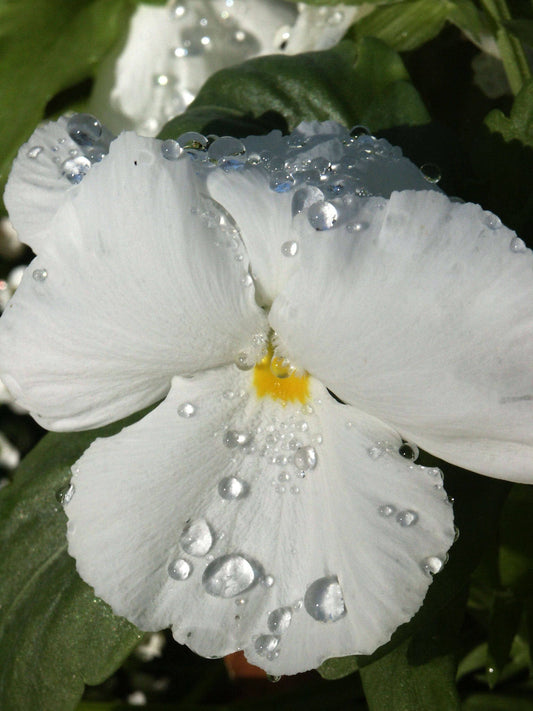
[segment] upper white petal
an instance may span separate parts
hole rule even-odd
[[[187,379],[176,378],[165,401],[138,423],[109,438],[97,440],[74,466],[74,495],[66,508],[69,519],[69,551],[76,559],[79,573],[112,608],[141,627],[153,630],[172,625],[174,637],[205,656],[221,656],[242,647],[250,660],[273,674],[289,674],[316,667],[327,657],[370,652],[387,640],[398,625],[410,619],[421,604],[431,580],[428,570],[438,570],[454,537],[452,511],[442,487],[440,472],[420,468],[399,456],[400,437],[384,424],[336,402],[318,382],[312,382],[310,406],[285,405],[254,396],[251,377],[232,368],[224,368]],[[312,592],[325,577],[337,599],[329,622],[320,620],[328,610],[313,605]],[[316,461],[302,477],[301,451],[311,447]],[[280,608],[287,624],[276,627],[270,615]],[[174,564],[175,575],[169,575],[168,566]]]
[[[305,3],[299,3],[299,15],[288,40],[286,50],[288,54],[296,54],[311,50],[322,50],[330,48],[340,40],[353,22],[362,17],[373,9],[370,4],[366,4],[362,7],[356,7],[339,4],[339,5],[313,7]]]
[[[393,425],[402,434],[434,454],[474,471],[518,481],[531,481],[533,446],[532,414],[533,398],[533,256],[520,240],[493,215],[472,204],[458,204],[437,193],[407,192],[393,194],[389,202],[371,199],[361,207],[361,231],[352,234],[334,229],[306,242],[302,248],[300,272],[294,274],[282,295],[275,301],[269,318],[292,360],[323,380],[336,395]]]
[[[210,228],[201,214],[203,207],[195,187],[194,167],[188,158],[172,162],[161,157],[160,142],[125,133],[112,144],[110,155],[93,168],[57,213],[42,242],[38,257],[33,261],[1,319],[2,352],[0,356],[1,376],[18,401],[49,429],[83,429],[121,418],[164,396],[174,375],[232,362],[240,350],[247,348],[253,335],[265,328],[265,316],[255,303],[246,256],[216,227]]]

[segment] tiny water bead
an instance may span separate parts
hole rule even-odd
[[[342,592],[337,576],[330,576],[317,579],[308,587],[304,597],[304,606],[307,613],[317,621],[327,623],[334,622],[340,619],[346,614],[346,610]]]
[[[415,444],[405,442],[399,447],[398,452],[402,457],[411,461],[415,461],[419,455],[419,451]]]
[[[309,378],[307,374],[297,376],[285,359],[275,355],[270,343],[267,353],[255,366],[253,376],[253,383],[255,387],[256,393],[259,398],[268,396],[283,403],[298,401],[305,404],[309,396]]]
[[[190,576],[193,570],[192,566],[189,562],[182,558],[178,558],[170,563],[167,569],[169,577],[173,579],[178,581],[182,581],[187,580]]]
[[[379,515],[383,517],[387,518],[391,516],[395,513],[396,513],[396,509],[393,505],[389,504],[386,504],[379,506],[378,511]]]
[[[179,416],[183,418],[189,418],[193,417],[196,413],[197,409],[195,405],[190,402],[185,402],[179,406],[177,411]]]
[[[433,163],[424,163],[420,168],[421,172],[423,176],[426,181],[433,184],[437,184],[441,180],[442,176],[441,170],[439,166]]]
[[[294,455],[294,464],[298,470],[306,472],[307,471],[315,469],[317,465],[318,459],[317,453],[314,447],[307,445],[298,448]]]
[[[179,143],[172,139],[166,139],[161,145],[161,153],[164,158],[170,161],[174,161],[179,159],[183,155],[183,150]]]
[[[511,239],[510,246],[511,251],[517,253],[522,253],[527,251],[527,247],[524,241],[516,236]]]
[[[275,634],[282,634],[287,631],[292,620],[292,611],[290,607],[282,607],[275,610],[269,614],[267,624],[269,631]]]
[[[331,229],[335,224],[337,222],[338,216],[337,208],[330,202],[322,200],[322,201],[313,204],[309,207],[307,215],[309,223],[318,231],[323,231]]]
[[[363,125],[356,125],[351,128],[349,133],[352,138],[357,139],[363,136],[371,135],[371,132],[369,128]]]
[[[40,282],[44,282],[48,277],[48,273],[46,269],[42,268],[41,269],[37,269],[33,270],[32,275],[32,277],[35,281]]]
[[[270,575],[266,575],[261,579],[261,584],[265,587],[269,588],[273,586],[275,582],[274,576]]]
[[[484,217],[484,222],[487,227],[492,230],[496,230],[502,228],[502,222],[500,218],[496,215],[490,212],[485,212]]]
[[[224,435],[223,440],[224,445],[230,449],[241,447],[245,447],[251,443],[253,439],[253,433],[246,431],[242,431],[231,429],[226,431]]]
[[[237,554],[228,554],[220,557],[212,561],[206,568],[202,577],[202,583],[206,592],[214,597],[229,598],[235,597],[252,587],[256,580],[256,574],[253,566],[244,556]]]
[[[31,159],[35,159],[43,152],[44,148],[41,146],[34,146],[29,149],[27,153],[27,157]]]
[[[80,146],[92,146],[102,137],[102,124],[92,115],[85,113],[79,113],[69,118],[67,125],[67,132],[72,140]]]
[[[276,172],[271,176],[270,181],[270,189],[278,193],[283,193],[287,192],[291,190],[295,184],[295,178],[290,173]]]
[[[298,252],[299,247],[298,242],[294,241],[285,241],[281,246],[281,252],[283,256],[288,257],[295,257]]]
[[[72,499],[75,492],[74,484],[68,484],[57,490],[56,495],[56,500],[64,506],[68,505]]]
[[[248,494],[249,488],[247,483],[236,477],[230,476],[231,477],[226,477],[221,480],[218,485],[218,492],[221,497],[226,500],[234,500],[243,498]]]
[[[272,635],[260,635],[255,642],[255,649],[257,653],[261,656],[272,654],[277,648],[279,644],[279,637]]]
[[[255,363],[253,359],[250,354],[245,351],[240,351],[235,360],[235,365],[241,370],[245,371],[250,370],[254,367]]]
[[[187,523],[184,528],[181,535],[180,540],[181,547],[188,553],[196,557],[204,557],[211,549],[214,542],[213,534],[209,525],[204,519],[197,519]]]
[[[431,556],[424,559],[421,564],[422,569],[426,574],[431,575],[437,574],[442,568],[444,564],[444,562],[440,557],[436,556]]]
[[[399,512],[396,517],[396,521],[403,527],[408,527],[412,526],[416,524],[418,520],[418,514],[411,510],[405,510]]]
[[[77,155],[79,156],[69,158],[63,162],[61,166],[62,174],[73,184],[79,184],[83,178],[88,172],[92,165],[91,161],[85,155]]]

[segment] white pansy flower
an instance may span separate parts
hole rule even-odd
[[[313,668],[329,657],[373,652],[417,612],[454,539],[453,512],[442,486],[442,471],[417,465],[417,444],[440,457],[483,474],[523,482],[532,481],[533,256],[516,235],[478,206],[450,201],[397,149],[360,131],[356,139],[335,123],[303,124],[287,138],[278,132],[241,141],[224,137],[202,150],[203,137],[188,135],[177,144],[124,133],[111,143],[109,154],[80,176],[60,168],[77,140],[84,156],[101,137],[95,122],[80,116],[39,129],[16,159],[5,196],[16,229],[37,254],[0,323],[0,374],[19,401],[49,430],[74,430],[104,425],[162,400],[150,413],[115,436],[97,439],[74,465],[71,493],[67,504],[69,549],[83,578],[119,613],[149,632],[171,626],[175,638],[204,656],[221,656],[242,648],[249,660],[272,674],[290,674]]]
[[[328,6],[312,7],[283,0],[172,0],[165,6],[139,5],[132,18],[125,43],[105,60],[97,76],[89,109],[99,116],[114,131],[131,128],[144,135],[155,136],[169,119],[183,112],[209,76],[219,70],[256,56],[283,52],[289,54],[329,48],[339,41],[356,17],[367,13],[371,7]]]

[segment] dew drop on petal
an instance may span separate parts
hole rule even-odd
[[[197,132],[187,132],[178,137],[177,141],[180,146],[183,150],[205,150],[208,145],[208,139],[203,135]]]
[[[218,492],[221,497],[226,500],[234,500],[244,498],[248,492],[248,484],[237,477],[231,476],[221,479],[218,485]]]
[[[31,159],[35,159],[43,152],[44,148],[41,146],[34,146],[29,149],[27,153],[27,157]]]
[[[178,558],[170,563],[167,569],[168,574],[171,578],[175,580],[182,581],[188,579],[192,571],[192,566],[189,562],[182,558]]]
[[[290,607],[280,607],[269,614],[267,624],[269,631],[275,634],[283,634],[288,629],[292,619],[292,611]]]
[[[231,449],[239,447],[244,447],[251,443],[253,439],[252,433],[245,431],[240,431],[231,429],[233,430],[227,430],[223,438],[223,442],[225,446]]]
[[[308,210],[308,220],[312,227],[319,231],[324,231],[332,228],[336,223],[338,215],[336,207],[330,202],[322,200],[310,206]]]
[[[304,606],[309,615],[319,622],[335,622],[344,616],[346,612],[342,591],[337,576],[319,578],[308,587],[304,597]]]
[[[43,282],[47,279],[48,275],[48,273],[46,269],[35,269],[32,273],[32,277],[35,281],[39,282]]]
[[[367,135],[371,135],[371,132],[369,128],[363,125],[356,125],[351,128],[349,133],[351,137],[356,139],[362,136]]]
[[[213,162],[226,168],[239,167],[244,164],[246,148],[242,141],[236,138],[228,136],[223,136],[213,141],[208,149],[208,159]]]
[[[164,158],[170,161],[174,161],[179,159],[184,151],[178,142],[172,139],[166,139],[161,145],[161,153]]]
[[[419,455],[419,451],[415,444],[409,443],[404,443],[399,447],[398,451],[401,456],[411,461],[415,461]]]
[[[430,183],[435,184],[441,180],[442,176],[441,170],[439,166],[433,163],[426,163],[419,167],[425,180]]]
[[[296,255],[298,251],[299,247],[298,242],[294,241],[285,241],[281,246],[281,252],[283,256],[288,257],[292,257]]]
[[[307,186],[302,188],[301,188],[295,192],[292,199],[291,208],[292,216],[294,217],[302,212],[311,205],[324,200],[324,194],[317,186]]]
[[[418,520],[418,514],[411,510],[405,510],[398,513],[396,517],[396,521],[403,527],[409,527],[416,524]]]
[[[80,146],[93,146],[100,138],[102,134],[102,124],[93,116],[86,113],[79,113],[69,118],[66,128],[70,138]]]
[[[270,181],[270,189],[278,193],[283,193],[287,192],[291,190],[295,183],[295,178],[289,173],[280,172],[276,172],[271,175]]]
[[[304,471],[312,470],[316,467],[318,459],[316,451],[314,447],[308,445],[300,447],[295,451],[294,458],[294,464],[299,470]]]
[[[524,241],[516,236],[511,239],[510,246],[511,251],[517,253],[522,253],[527,251],[527,247]]]
[[[180,543],[183,549],[188,553],[196,557],[203,557],[209,552],[213,545],[214,540],[210,525],[203,519],[196,519],[186,524],[180,538]]]
[[[207,593],[215,597],[229,598],[234,597],[245,591],[253,585],[256,579],[256,575],[253,567],[247,559],[241,555],[237,554],[228,554],[215,559],[206,567],[202,577],[202,584]]]
[[[269,588],[273,586],[275,581],[274,577],[271,575],[266,575],[261,579],[261,584],[265,587]]]
[[[65,506],[71,501],[73,496],[75,492],[74,484],[68,484],[57,490],[56,495],[56,500],[61,504]]]
[[[242,351],[238,353],[238,354],[235,360],[235,364],[239,369],[245,371],[250,370],[255,366],[255,362],[246,351]]]
[[[421,565],[422,569],[425,573],[429,575],[433,575],[437,573],[442,569],[443,565],[443,561],[440,557],[436,556],[429,556],[422,561]]]
[[[260,635],[255,642],[255,650],[259,656],[263,656],[272,654],[275,651],[279,644],[279,637],[272,635]]]
[[[490,229],[494,230],[498,229],[502,227],[502,223],[499,217],[494,214],[489,212],[485,212],[484,217],[484,222],[486,226]]]
[[[179,406],[177,411],[179,416],[183,418],[189,418],[195,415],[196,411],[196,406],[189,402],[185,402]]]
[[[69,158],[63,162],[61,166],[62,174],[73,184],[78,184],[88,172],[92,165],[90,160],[85,155],[77,155],[79,156]]]
[[[396,512],[396,508],[392,505],[388,504],[384,504],[379,507],[378,510],[379,515],[380,515],[387,518],[391,516]]]

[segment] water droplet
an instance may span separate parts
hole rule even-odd
[[[398,512],[396,517],[396,521],[403,527],[409,527],[416,524],[418,520],[418,515],[415,511],[408,510]]]
[[[32,276],[35,281],[39,282],[43,282],[47,279],[48,275],[48,273],[46,269],[36,269],[32,272]]]
[[[235,600],[235,604],[238,606],[242,606],[246,604],[246,602],[247,602],[245,598],[239,598]]]
[[[360,136],[371,135],[370,129],[363,125],[356,125],[351,128],[350,133],[351,137],[356,139],[360,137]]]
[[[306,471],[315,469],[317,462],[317,454],[314,447],[308,445],[300,447],[295,451],[294,458],[294,465],[301,471]]]
[[[153,77],[153,82],[155,86],[164,87],[166,87],[169,83],[169,76],[165,74],[155,74]]]
[[[357,222],[355,223],[351,223],[346,226],[346,230],[351,233],[355,233],[360,232],[368,228],[368,226],[369,226],[367,222]]]
[[[31,159],[35,159],[43,152],[44,148],[41,146],[34,146],[29,149],[27,153],[27,157]]]
[[[338,215],[336,207],[330,202],[322,200],[322,201],[312,204],[308,210],[308,218],[310,225],[319,231],[331,229],[337,221]]]
[[[189,402],[185,402],[179,406],[177,411],[179,416],[183,418],[189,418],[195,415],[196,411],[196,406]]]
[[[247,483],[236,477],[230,476],[231,477],[226,477],[221,480],[218,485],[218,492],[221,497],[226,500],[234,500],[243,498],[248,494],[249,488]]]
[[[441,180],[442,176],[441,170],[439,166],[433,163],[424,163],[420,168],[423,176],[426,181],[433,184],[437,184]]]
[[[278,193],[284,193],[290,191],[293,187],[295,183],[295,179],[290,173],[276,172],[271,176],[270,183],[270,189]]]
[[[214,140],[209,147],[208,152],[208,159],[220,166],[227,168],[238,168],[242,166],[246,160],[245,156],[246,150],[245,146],[241,140],[228,136],[224,136]]]
[[[172,139],[166,139],[161,145],[161,153],[164,158],[171,161],[178,160],[182,154],[183,150],[179,143]]]
[[[527,251],[527,247],[524,241],[516,236],[511,239],[510,246],[511,251],[517,253],[522,253]]]
[[[404,443],[399,447],[398,451],[401,456],[411,461],[415,461],[419,455],[419,451],[416,445],[408,443]]]
[[[65,506],[70,502],[75,492],[74,484],[67,484],[59,489],[56,493],[56,499],[61,505]]]
[[[283,256],[288,257],[292,257],[296,255],[298,251],[299,247],[298,242],[294,241],[285,241],[281,246],[281,252]]]
[[[391,516],[396,512],[396,508],[392,505],[388,504],[383,504],[385,505],[381,505],[378,509],[378,513],[382,516],[387,518]]]
[[[241,284],[246,287],[249,287],[253,285],[253,279],[252,277],[249,273],[244,275],[241,279]]]
[[[255,649],[258,655],[263,656],[273,653],[279,645],[279,637],[272,635],[260,635],[255,642]]]
[[[498,229],[502,227],[502,223],[499,217],[495,214],[488,212],[484,212],[484,222],[486,226],[490,229],[494,230]]]
[[[211,562],[206,568],[203,574],[202,583],[207,593],[215,597],[230,598],[238,595],[251,587],[254,583],[256,579],[256,574],[253,567],[247,559],[241,555],[235,554],[230,554],[218,558]]]
[[[102,124],[93,116],[86,113],[81,113],[73,115],[69,120],[66,127],[70,138],[80,146],[92,146],[102,137]]]
[[[442,569],[443,565],[443,560],[436,556],[431,556],[424,559],[421,564],[422,569],[426,574],[431,575],[438,573]]]
[[[187,132],[178,137],[177,141],[181,148],[188,151],[193,150],[201,151],[206,149],[208,145],[208,139],[203,135],[199,133],[195,132]]]
[[[322,191],[315,186],[306,186],[296,191],[293,196],[291,204],[291,212],[293,217],[301,213],[310,206],[320,201],[324,201],[324,195]]]
[[[295,486],[292,486],[290,489],[290,493],[294,495],[296,495],[300,493],[300,491],[299,487]]]
[[[85,155],[79,155],[75,157],[69,158],[62,163],[61,167],[62,173],[71,183],[76,184],[80,183],[83,178],[91,168],[91,161]]]
[[[367,450],[369,455],[371,459],[375,460],[382,456],[384,454],[385,450],[382,445],[378,443]]]
[[[240,351],[235,360],[235,364],[239,369],[245,371],[250,370],[255,366],[255,361],[250,355],[250,354],[245,351]]]
[[[337,576],[330,576],[321,578],[313,582],[308,588],[305,594],[304,601],[305,608],[309,615],[318,621],[327,623],[337,621],[345,615],[346,611],[342,592]]]
[[[210,525],[203,519],[197,519],[186,524],[180,538],[180,543],[183,549],[188,553],[196,557],[203,557],[209,552],[213,545],[214,540]]]
[[[280,607],[269,614],[267,625],[270,632],[277,634],[283,634],[288,629],[292,619],[292,611],[290,607]]]
[[[178,558],[169,564],[167,570],[170,577],[175,580],[182,581],[188,579],[192,571],[192,566],[189,562],[182,558]]]
[[[269,588],[273,586],[275,581],[274,577],[271,575],[266,575],[261,579],[261,584],[265,587]]]
[[[252,433],[245,431],[240,431],[231,429],[226,431],[223,438],[223,442],[225,446],[231,449],[239,447],[245,447],[251,443],[253,439]]]

